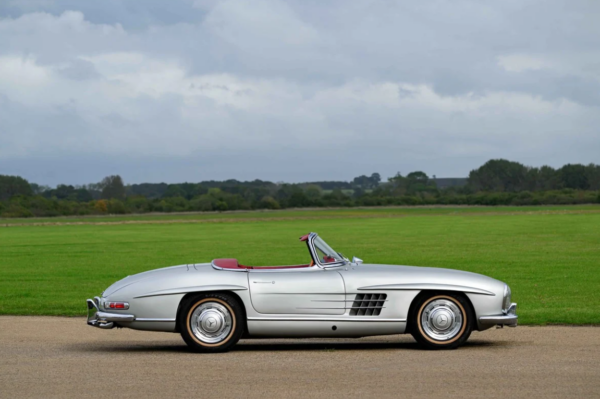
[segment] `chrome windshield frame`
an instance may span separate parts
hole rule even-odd
[[[308,245],[311,256],[313,260],[318,267],[322,269],[326,269],[330,268],[343,266],[347,264],[347,261],[344,259],[339,261],[328,263],[322,263],[318,257],[316,248],[314,242],[318,235],[318,234],[313,232],[309,234],[308,241]],[[336,255],[340,255],[336,251]]]

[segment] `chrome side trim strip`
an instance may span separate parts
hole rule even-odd
[[[493,292],[473,287],[444,284],[426,283],[424,284],[393,284],[370,286],[364,287],[360,287],[357,289],[362,291],[366,290],[434,290],[457,291],[484,295],[495,296]]]
[[[352,299],[348,300],[311,300],[311,302],[357,302],[357,300],[355,299]],[[389,300],[374,300],[372,301],[382,302],[386,302]],[[358,300],[358,302],[362,302],[364,300]]]
[[[248,269],[241,269],[243,268],[237,269],[226,269],[218,266],[211,262],[213,269],[218,270],[224,270],[236,272],[248,272]]]
[[[155,291],[136,296],[135,298],[140,298],[157,296],[168,295],[183,294],[191,292],[214,291],[220,291],[224,290],[235,291],[245,290],[249,289],[246,287],[235,285],[209,285],[207,286],[198,286],[182,287]]]
[[[283,317],[279,318],[275,317],[250,317],[246,320],[251,321],[303,321],[342,322],[406,322],[406,319],[383,319],[376,316],[360,317],[352,316],[354,317],[340,318],[319,318],[297,317]]]
[[[359,307],[361,306],[355,307],[309,307],[295,308],[298,309],[306,310],[309,309],[333,309],[337,310],[346,309],[383,309],[387,307],[383,306],[378,306],[372,305],[374,306],[369,306]]]
[[[146,322],[175,322],[176,320],[177,319],[165,318],[136,318],[135,321]]]

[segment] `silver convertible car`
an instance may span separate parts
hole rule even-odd
[[[203,352],[219,352],[228,350],[242,338],[275,337],[282,338],[303,337],[357,337],[409,333],[424,347],[432,349],[456,348],[467,340],[473,330],[481,331],[497,325],[517,326],[516,304],[511,302],[511,290],[505,283],[482,275],[449,269],[368,264],[357,258],[349,260],[333,249],[314,232],[299,238],[307,247],[311,260],[304,265],[259,267],[242,265],[235,259],[215,259],[211,263],[182,265],[159,269],[129,276],[111,286],[99,297],[87,300],[89,325],[104,329],[124,327],[140,330],[179,332],[192,350]]]

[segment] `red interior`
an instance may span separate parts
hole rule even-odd
[[[216,266],[225,269],[281,269],[302,268],[309,267],[309,264],[302,265],[284,266],[264,266],[266,267],[258,266],[250,266],[242,265],[238,263],[237,259],[229,258],[225,258],[223,259],[215,259],[212,263]]]
[[[223,269],[237,270],[242,269],[281,269],[304,268],[309,267],[314,264],[311,260],[310,264],[299,265],[283,266],[250,266],[242,265],[238,263],[237,259],[231,258],[224,258],[220,259],[216,259],[212,262],[214,265]],[[301,237],[300,238],[301,241],[307,241],[310,235],[308,234]],[[334,261],[333,257],[331,261]]]

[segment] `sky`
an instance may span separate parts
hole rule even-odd
[[[199,181],[229,179],[297,182],[321,180],[350,180],[355,176],[377,172],[384,178],[417,170],[439,177],[463,177],[489,159],[504,158],[531,166],[600,163],[600,1],[511,0],[496,1],[248,0],[1,0],[0,5],[0,174],[19,175],[39,184],[84,184],[100,181],[105,175],[120,174],[126,183]]]

